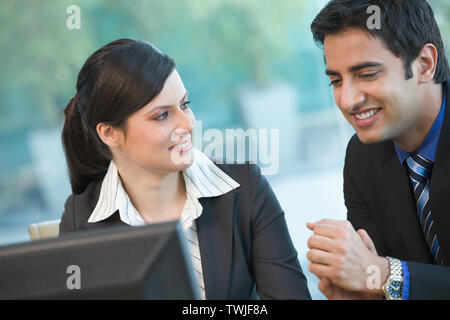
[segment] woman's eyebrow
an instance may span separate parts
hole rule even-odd
[[[187,98],[188,94],[188,91],[186,91],[183,97],[180,102],[180,104],[184,102]]]
[[[172,107],[171,105],[161,105],[163,106],[158,106],[151,108],[152,109],[147,112],[146,111],[145,116],[153,112],[158,109],[168,109]],[[186,99],[188,95],[188,92],[186,91],[183,97],[180,102],[181,105]]]

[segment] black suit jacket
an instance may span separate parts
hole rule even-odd
[[[255,288],[261,299],[310,299],[307,283],[298,260],[296,251],[291,240],[282,210],[273,192],[257,166],[248,164],[238,165],[218,165],[219,168],[240,184],[240,187],[218,197],[198,199],[203,207],[202,215],[197,219],[197,225],[206,295],[206,299],[251,299]],[[60,226],[60,235],[82,230],[89,230],[116,225],[125,225],[120,219],[118,210],[105,221],[94,223],[86,223],[98,200],[102,179],[90,183],[83,193],[70,195],[66,203]]]
[[[450,119],[449,78],[445,83],[447,95],[444,122],[438,144],[430,184],[430,197],[432,214],[445,264],[443,267],[432,264],[432,257],[424,238],[416,211],[414,195],[411,189],[408,175],[405,169],[401,165],[392,141],[388,141],[374,144],[362,144],[355,134],[348,144],[344,170],[344,191],[345,201],[348,211],[348,219],[356,230],[361,228],[366,230],[374,242],[379,255],[395,257],[407,262],[410,275],[410,299],[450,299],[450,250]]]

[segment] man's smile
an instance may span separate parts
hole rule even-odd
[[[371,109],[366,109],[361,111],[350,113],[351,117],[352,117],[353,121],[357,127],[364,127],[372,124],[379,118],[381,109],[383,108],[369,108]]]

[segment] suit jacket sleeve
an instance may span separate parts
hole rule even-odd
[[[253,268],[253,272],[256,282],[256,289],[261,299],[311,299],[307,286],[306,280],[297,257],[297,253],[291,240],[283,212],[272,190],[264,176],[260,175],[260,169],[255,165],[250,165],[249,168],[252,224],[252,252],[251,256]]]
[[[361,229],[365,229],[373,240],[379,256],[389,256],[396,257],[383,238],[382,233],[366,201],[363,193],[363,185],[371,182],[365,180],[365,168],[358,164],[365,161],[360,157],[364,152],[355,148],[355,136],[350,142],[347,151],[344,170],[344,194],[345,202],[348,212],[347,218],[352,224],[355,230]],[[450,268],[429,264],[406,261],[408,265],[409,275],[409,299],[450,299]],[[358,186],[356,181],[360,182],[362,186]]]
[[[440,299],[450,299],[450,267],[444,267],[436,265],[426,264],[407,261],[410,276],[409,283],[409,299],[411,300]]]
[[[70,195],[66,201],[65,205],[65,209],[62,215],[61,221],[59,227],[59,234],[60,236],[71,232],[75,232],[76,230],[75,224],[74,205],[74,200],[73,195]]]

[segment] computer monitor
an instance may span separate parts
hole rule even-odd
[[[105,228],[100,230],[79,232],[52,239],[9,245],[0,247],[0,299],[175,299],[200,299],[194,276],[194,272],[181,226],[178,221],[174,221],[137,227],[122,226]]]

